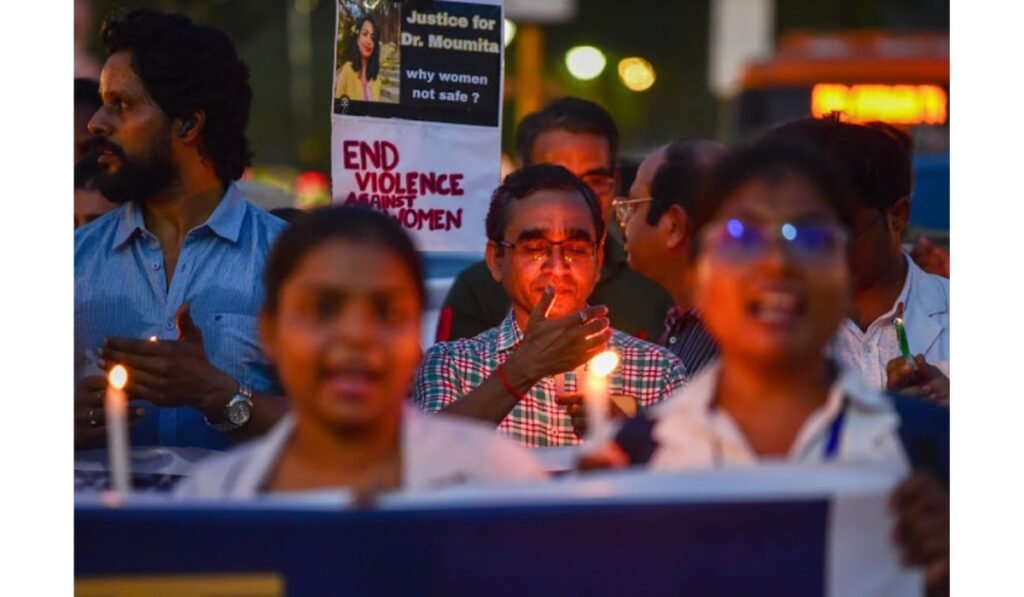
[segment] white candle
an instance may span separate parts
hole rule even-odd
[[[109,466],[113,490],[124,495],[130,492],[130,465],[128,456],[127,397],[124,390],[128,377],[127,371],[123,365],[117,365],[112,368],[108,377],[108,386],[105,397],[105,414],[109,460]]]
[[[608,377],[619,364],[619,355],[611,350],[598,354],[589,361],[583,383],[584,407],[587,419],[588,430],[587,434],[590,441],[600,440],[606,436],[609,425],[609,392]]]

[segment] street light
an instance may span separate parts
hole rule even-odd
[[[606,59],[604,55],[598,48],[591,46],[578,46],[570,49],[567,53],[565,59],[565,64],[571,75],[577,79],[584,81],[594,79],[602,73],[606,65]]]
[[[638,57],[629,57],[620,61],[618,65],[618,73],[624,85],[630,90],[640,92],[647,90],[653,85],[656,79],[655,73],[651,64],[645,59]]]
[[[506,18],[503,20],[504,34],[504,46],[507,47],[512,42],[515,37],[516,33],[516,26],[514,22]]]

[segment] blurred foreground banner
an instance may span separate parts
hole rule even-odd
[[[171,582],[247,582],[282,583],[287,595],[361,594],[614,595],[920,595],[921,575],[901,567],[891,538],[892,522],[886,503],[896,480],[888,471],[864,468],[778,465],[669,475],[613,473],[540,485],[442,490],[428,494],[383,497],[371,508],[352,509],[345,494],[320,494],[306,499],[274,498],[236,504],[169,503],[148,499],[113,508],[80,499],[75,508],[75,568],[77,589],[102,589],[110,596],[127,581],[138,594],[149,578],[157,589]]]
[[[422,251],[481,252],[485,243],[484,222],[490,194],[500,181],[500,123],[503,69],[502,0],[437,1],[428,3],[400,3],[389,0],[338,0],[332,127],[332,194],[334,203],[364,205],[387,212],[413,235]]]

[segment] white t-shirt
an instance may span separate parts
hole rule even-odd
[[[910,471],[910,463],[899,437],[900,420],[890,401],[881,393],[866,386],[855,372],[841,370],[823,405],[810,415],[803,425],[785,461],[811,463],[829,460],[848,463],[870,463],[893,467],[893,471],[901,475]],[[658,446],[651,458],[649,466],[652,470],[672,471],[756,464],[760,459],[728,412],[711,407],[721,370],[721,363],[713,363],[671,398],[652,409],[653,439]],[[832,453],[827,449],[834,434],[835,442]]]
[[[412,408],[404,408],[402,425],[403,490],[429,490],[470,483],[492,483],[542,480],[548,478],[539,463],[523,448],[499,435],[494,429],[467,419],[437,414],[424,414]],[[236,499],[255,498],[260,494],[295,428],[294,416],[289,414],[266,435],[227,452],[205,460],[176,488],[176,496],[181,498]]]

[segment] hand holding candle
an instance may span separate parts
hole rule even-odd
[[[905,327],[902,319],[904,311],[904,303],[900,302],[897,307],[896,311],[896,315],[892,322],[896,332],[900,350],[902,357],[913,370],[917,369],[913,356],[910,349]]]
[[[109,383],[106,394],[104,407],[106,422],[108,450],[112,488],[117,492],[123,494],[130,492],[130,464],[128,456],[127,403],[127,397],[124,388],[128,380],[128,373],[124,366],[116,365],[111,370],[108,377]]]
[[[598,354],[589,361],[583,384],[584,406],[588,424],[588,435],[591,440],[604,436],[609,426],[609,389],[608,378],[619,364],[619,356],[616,352],[609,350]]]
[[[948,404],[950,395],[949,378],[937,367],[927,362],[924,355],[917,355],[913,358],[914,364],[913,368],[903,356],[891,359],[886,366],[886,391],[891,392],[898,392],[904,395],[915,396],[931,399],[943,404]]]
[[[576,437],[587,437],[588,430],[587,411],[585,410],[583,389],[586,383],[586,374],[584,365],[575,370],[578,391],[568,392],[563,382],[559,384],[559,376],[555,378],[556,393],[555,398],[556,403],[565,407],[566,413],[570,418]],[[638,414],[639,405],[635,397],[626,395],[608,393],[607,412],[611,419],[632,418]]]
[[[177,311],[176,318],[179,329],[178,340],[162,339],[154,335],[144,339],[136,338],[107,337],[100,349],[101,366],[106,368],[116,363],[122,364],[131,371],[132,379],[128,389],[133,400],[144,400],[161,407],[174,407],[189,406],[198,409],[208,416],[218,415],[237,388],[238,382],[210,362],[205,351],[202,332],[191,316],[189,306],[185,303]]]

